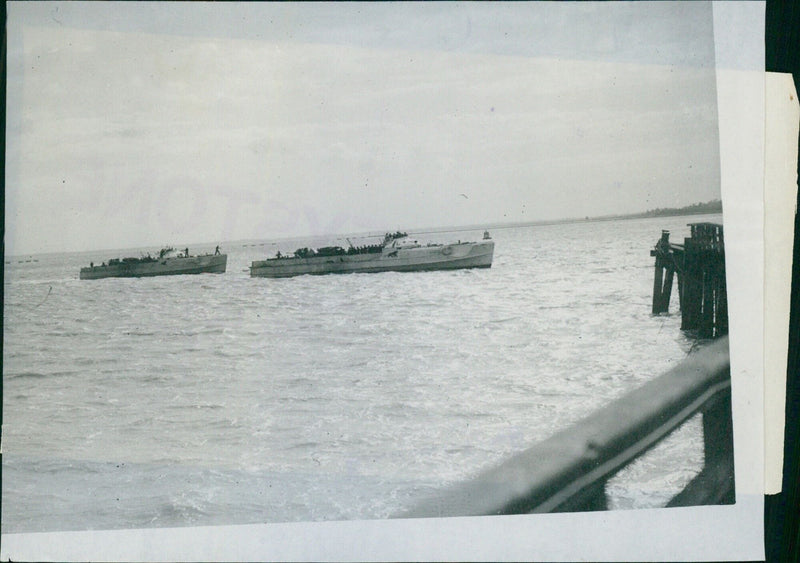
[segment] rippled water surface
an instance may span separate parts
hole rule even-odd
[[[720,220],[719,215],[494,229],[495,255],[492,269],[443,272],[363,274],[252,280],[245,269],[251,260],[309,245],[344,244],[343,240],[267,241],[222,244],[229,256],[227,274],[79,281],[79,267],[139,251],[9,257],[5,258],[2,532],[381,518],[407,507],[437,488],[463,479],[550,435],[669,368],[685,356],[691,344],[679,331],[680,319],[673,299],[673,316],[650,316],[653,263],[648,251],[666,228],[678,239],[686,235],[688,221]],[[698,471],[702,461],[700,426],[694,422],[610,484],[614,508],[657,507]],[[478,240],[482,231],[430,234],[432,240]]]

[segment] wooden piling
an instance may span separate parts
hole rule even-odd
[[[711,271],[703,271],[702,274],[703,277],[700,320],[698,335],[701,338],[712,338],[714,335],[714,278]]]
[[[681,313],[681,330],[696,331],[700,338],[711,338],[727,334],[728,326],[724,255],[724,239],[721,225],[708,223],[690,224],[691,236],[684,239],[683,245],[669,243],[669,232],[665,230],[650,255],[656,257],[652,314],[668,312],[673,279],[676,272]]]
[[[662,286],[663,272],[664,270],[661,256],[657,254],[655,257],[654,280],[652,306],[652,314],[659,314],[661,311],[663,299],[662,298]]]
[[[653,251],[651,251],[651,256],[655,256],[654,282],[653,289],[652,314],[656,315],[661,313],[668,312],[672,283],[672,279],[674,272],[674,266],[670,252],[669,235],[669,231],[663,229],[661,238],[657,243]]]
[[[694,246],[694,241],[690,238],[686,238],[684,246],[685,251],[684,258],[684,266],[682,275],[683,281],[683,290],[680,303],[682,317],[681,330],[693,330],[697,328],[697,317],[696,313],[697,295],[697,274],[695,265],[696,259],[696,252]]]
[[[674,264],[670,263],[665,270],[665,277],[662,292],[662,303],[661,312],[668,312],[675,270]]]

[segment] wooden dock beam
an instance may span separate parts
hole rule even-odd
[[[654,286],[653,292],[652,313],[657,314],[668,312],[675,267],[673,259],[670,253],[669,230],[663,230],[661,239],[657,243],[655,249],[651,252],[651,256],[655,256]]]
[[[725,275],[724,242],[722,225],[710,223],[690,224],[691,236],[684,239],[684,245],[669,243],[669,231],[664,231],[651,253],[655,258],[653,301],[652,311],[654,315],[668,312],[673,276],[677,271],[682,330],[696,331],[699,338],[714,338],[728,333],[727,299]]]

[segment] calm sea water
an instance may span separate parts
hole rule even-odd
[[[671,316],[650,316],[653,260],[648,251],[666,228],[676,240],[688,234],[687,222],[722,219],[698,216],[498,229],[491,231],[497,246],[492,269],[443,272],[363,274],[252,280],[246,270],[251,260],[309,245],[344,244],[340,238],[222,244],[229,256],[227,274],[79,281],[79,267],[140,251],[77,253],[6,259],[4,303],[2,532],[18,532],[320,520],[382,518],[410,506],[440,487],[462,480],[547,437],[671,367],[685,357],[692,344],[680,331],[676,302]],[[699,471],[703,457],[700,424],[694,420],[657,450],[613,480],[608,489],[615,509],[660,506]],[[479,240],[481,231],[430,234],[431,240]],[[214,248],[189,248],[194,254]]]

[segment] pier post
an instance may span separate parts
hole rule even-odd
[[[727,334],[728,330],[727,304],[723,231],[721,225],[706,223],[691,224],[691,237],[685,238],[683,247],[676,245],[670,245],[672,263],[678,272],[678,280],[681,314],[681,330],[696,330],[699,338],[712,338]],[[665,285],[669,285],[669,281],[665,281]]]
[[[701,316],[697,335],[701,338],[712,338],[714,335],[714,281],[715,281],[711,271],[706,271],[702,273],[703,278],[701,306]]]
[[[720,336],[728,334],[728,322],[727,299],[727,294],[725,274],[725,271],[723,267],[718,283],[719,283],[717,295],[716,296],[716,304],[715,308],[716,312],[716,317],[715,321],[716,329],[716,336]]]
[[[652,314],[655,315],[661,313],[662,293],[662,286],[663,272],[664,270],[660,254],[656,254],[655,257],[654,280],[653,288],[652,309]]]
[[[662,292],[662,305],[661,312],[668,312],[674,275],[675,271],[675,267],[671,257],[668,265],[666,266],[664,284]]]
[[[668,503],[666,507],[672,507],[735,503],[735,476],[730,390],[729,386],[726,391],[713,399],[702,412],[702,417],[704,452],[704,468],[684,489]]]
[[[656,315],[664,312],[668,312],[670,296],[674,271],[674,266],[670,252],[669,234],[669,230],[662,230],[662,235],[651,254],[655,259],[652,310],[652,314]]]
[[[735,498],[732,416],[730,390],[725,396],[717,398],[703,414],[704,449],[705,469],[708,473],[715,473],[715,501],[721,504],[734,504]]]
[[[696,266],[696,254],[694,241],[691,237],[684,240],[684,269],[682,280],[681,310],[682,316],[681,330],[692,330],[697,328],[698,324],[697,312],[698,306],[698,274]]]

